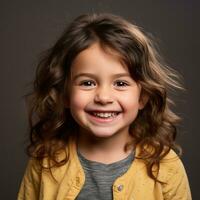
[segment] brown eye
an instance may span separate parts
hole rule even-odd
[[[117,81],[116,80],[115,85],[118,87],[125,87],[129,85],[127,82],[123,81],[119,81],[121,80]]]
[[[96,85],[94,81],[88,80],[84,80],[86,81],[82,81],[80,84],[81,86],[88,87],[92,87]]]

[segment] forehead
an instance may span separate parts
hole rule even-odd
[[[101,74],[103,71],[105,74],[122,73],[128,73],[128,69],[127,67],[123,62],[121,57],[119,53],[107,47],[102,47],[99,43],[95,43],[88,48],[79,53],[75,58],[71,65],[71,74],[72,76],[78,73],[85,72],[93,72]]]

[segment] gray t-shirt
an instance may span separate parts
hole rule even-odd
[[[112,188],[114,182],[118,177],[123,175],[128,169],[130,166],[134,158],[134,156],[133,152],[128,156],[124,159],[110,164],[105,164],[93,161],[88,160],[81,155],[79,151],[78,152],[78,156],[85,173],[85,182],[82,189],[78,195],[76,199],[77,200],[111,200],[113,199]]]

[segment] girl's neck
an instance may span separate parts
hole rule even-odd
[[[79,151],[86,159],[94,161],[103,163],[108,164],[115,162],[116,162],[125,158],[133,151],[133,147],[129,148],[126,152],[125,150],[125,146],[127,143],[132,141],[133,139],[128,133],[123,135],[122,134],[107,138],[97,138],[85,133],[81,134],[80,132],[78,139],[77,144]]]

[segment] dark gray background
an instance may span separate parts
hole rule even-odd
[[[0,40],[1,76],[0,80],[1,94],[0,113],[1,131],[0,150],[1,166],[0,178],[1,182],[0,199],[12,200],[16,198],[17,193],[21,179],[23,175],[27,160],[24,150],[26,142],[25,141],[27,133],[27,114],[25,104],[22,96],[28,92],[30,88],[27,84],[34,78],[34,72],[39,53],[54,43],[59,36],[66,24],[78,15],[87,12],[111,12],[114,14],[120,15],[131,21],[134,21],[157,39],[161,52],[164,56],[167,63],[175,68],[184,76],[185,82],[186,92],[175,95],[177,106],[176,111],[183,117],[183,121],[179,129],[181,134],[178,139],[183,148],[184,155],[183,159],[188,175],[193,195],[193,199],[200,199],[199,185],[198,182],[200,178],[198,169],[200,168],[198,148],[199,140],[199,129],[198,125],[199,117],[199,72],[200,28],[199,30],[200,9],[198,1],[180,0],[157,1],[143,0],[125,0],[121,1],[111,0],[78,0],[69,1],[65,0],[59,1],[8,1],[0,1],[0,26],[1,32]]]

